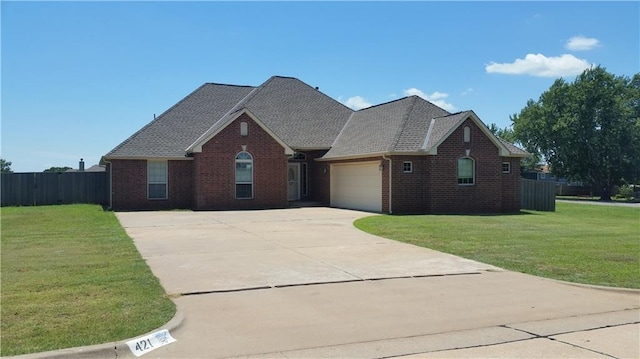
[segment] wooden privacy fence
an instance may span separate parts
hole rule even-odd
[[[109,182],[108,172],[75,172],[53,173],[38,172],[40,173],[1,173],[1,196],[0,200],[1,206],[24,206],[81,203],[109,204]]]
[[[555,198],[556,186],[554,181],[540,181],[521,178],[520,199],[521,197],[521,209],[527,210],[548,211],[555,211]]]

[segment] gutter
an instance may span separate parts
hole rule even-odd
[[[388,189],[389,211],[389,214],[393,214],[392,207],[392,160],[391,158],[387,158],[386,155],[382,155],[383,160],[387,160],[389,163],[388,171],[389,175],[388,184],[389,188]]]

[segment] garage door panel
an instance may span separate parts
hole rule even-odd
[[[339,207],[364,210],[378,212],[382,211],[382,188],[381,171],[378,170],[379,162],[365,162],[363,163],[335,164],[331,166],[331,205],[335,207]]]

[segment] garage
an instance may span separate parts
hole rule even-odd
[[[368,162],[337,164],[332,164],[330,168],[331,178],[331,189],[330,196],[331,206],[336,207],[362,210],[376,212],[382,212],[382,173],[379,169],[379,161],[374,162]]]

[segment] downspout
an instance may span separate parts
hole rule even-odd
[[[391,158],[387,158],[386,155],[382,155],[383,160],[387,160],[389,162],[388,177],[389,175],[388,182],[388,190],[389,210],[389,214],[393,214],[392,207],[392,160]]]

